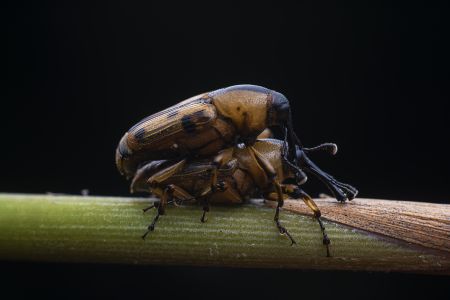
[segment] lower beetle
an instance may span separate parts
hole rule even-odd
[[[265,199],[278,201],[274,219],[280,233],[287,235],[293,245],[295,241],[279,220],[279,212],[286,197],[301,198],[312,209],[323,233],[323,242],[327,247],[327,253],[329,257],[329,247],[330,241],[320,218],[321,214],[319,209],[310,196],[299,187],[303,182],[292,184],[284,183],[288,179],[296,179],[295,171],[283,158],[284,142],[273,139],[258,140],[251,146],[242,146],[231,147],[222,151],[214,160],[200,159],[191,161],[183,160],[176,162],[166,160],[152,161],[144,165],[136,172],[131,185],[131,191],[144,191],[153,193],[161,199],[156,205],[157,213],[143,238],[153,230],[160,215],[164,213],[164,208],[168,202],[187,201],[203,201],[203,214],[200,221],[205,222],[205,215],[209,208],[209,203],[225,202],[230,203],[241,203],[247,198],[262,195]],[[296,156],[299,161],[304,161],[308,159],[305,153],[321,150],[326,150],[335,155],[337,149],[336,145],[328,143],[312,148],[297,149]],[[326,174],[311,162],[307,162],[315,172]],[[349,186],[332,179],[335,185],[348,188]],[[351,186],[352,197],[356,196],[357,191]],[[212,172],[218,166],[217,173]],[[211,181],[215,182],[211,189]]]

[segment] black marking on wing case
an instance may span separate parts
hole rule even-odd
[[[215,106],[207,99],[200,98],[196,99],[187,100],[164,111],[152,115],[146,118],[131,128],[128,132],[130,136],[129,143],[131,148],[138,148],[143,145],[153,145],[157,146],[159,141],[170,139],[170,137],[180,132],[195,133],[208,124],[216,119],[217,115]]]
[[[183,128],[186,132],[190,133],[194,133],[196,129],[196,124],[192,121],[192,117],[190,115],[186,115],[181,119]]]
[[[127,144],[126,134],[121,140],[119,143],[118,147],[118,151],[122,158],[126,158],[130,156],[132,153]]]
[[[143,139],[145,134],[145,129],[143,128],[138,129],[134,134],[134,138],[135,136],[136,140],[141,140]]]

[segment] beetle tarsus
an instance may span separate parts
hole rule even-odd
[[[141,236],[141,237],[144,241],[146,237],[150,231],[148,230],[144,233],[145,234]]]
[[[287,230],[279,221],[280,220],[275,220],[277,227],[280,233],[280,234],[285,235],[290,239],[291,245],[292,247],[295,243],[296,245],[296,242]]]
[[[155,224],[152,223],[152,224],[148,226],[148,229],[144,234],[143,236],[142,234],[142,238],[144,241],[146,237],[150,232],[154,231]]]
[[[289,238],[291,242],[291,246],[292,246],[297,243],[296,242],[284,226],[280,224],[279,217],[280,208],[282,205],[280,201],[277,206],[275,216],[274,215],[274,220],[278,229],[280,233],[280,234],[285,235]]]
[[[148,226],[147,230],[144,234],[143,236],[142,234],[142,238],[144,241],[146,237],[150,232],[154,231],[155,224],[154,226],[154,224],[155,220],[154,220],[151,225]],[[157,216],[159,216],[158,214]]]
[[[331,243],[331,242],[327,235],[325,228],[321,219],[320,216],[316,217],[316,218],[320,226],[323,236],[323,243],[326,247],[327,257],[331,257],[330,252],[329,246]]]
[[[206,215],[206,211],[203,211],[201,219],[200,219],[202,223],[206,223],[207,220]]]
[[[203,211],[202,216],[200,220],[201,220],[202,223],[205,223],[207,221],[206,214],[206,213],[210,211],[210,208],[208,199],[206,199],[204,200]]]
[[[285,234],[287,235],[291,242],[291,246],[294,246],[292,245],[296,244],[296,242],[287,230],[284,228],[285,230]]]

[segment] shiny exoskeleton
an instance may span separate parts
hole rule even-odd
[[[285,183],[289,178],[295,182],[296,177],[292,169],[283,158],[283,141],[272,139],[257,140],[251,147],[240,145],[223,150],[216,158],[216,162],[206,159],[199,159],[190,161],[182,160],[176,163],[166,160],[152,161],[144,165],[136,172],[131,185],[131,192],[138,191],[151,192],[162,200],[157,203],[157,215],[149,227],[144,237],[153,230],[160,215],[164,213],[164,208],[168,202],[177,203],[181,202],[198,201],[202,202],[204,211],[201,220],[205,222],[205,214],[209,209],[209,203],[240,203],[250,197],[261,196],[268,200],[274,200],[278,202],[274,219],[280,233],[288,235],[293,245],[294,240],[286,229],[279,222],[279,211],[283,204],[284,199],[288,197],[297,198],[302,198],[307,205],[312,209],[319,223],[323,233],[323,242],[327,247],[327,255],[329,255],[328,243],[330,243],[320,218],[320,210],[311,198],[298,186],[302,183]],[[326,150],[335,155],[337,149],[335,144],[323,144],[315,148],[298,150],[296,154],[300,160],[305,151]],[[216,165],[220,166],[217,171],[216,187],[211,188],[210,181],[215,176],[213,171]]]
[[[288,99],[281,94],[259,86],[249,85],[238,85],[198,95],[177,104],[167,109],[146,118],[134,125],[122,138],[116,152],[116,163],[120,172],[127,177],[133,176],[138,166],[143,162],[158,159],[170,159],[184,157],[205,157],[217,154],[221,150],[240,142],[252,143],[261,132],[270,126],[286,124],[290,110]]]
[[[304,152],[302,156],[297,156],[297,152],[302,150],[302,146],[293,129],[290,105],[286,97],[280,93],[263,87],[252,85],[236,85],[195,96],[148,117],[137,123],[122,137],[116,151],[116,165],[121,174],[131,179],[139,167],[150,161],[157,160],[187,159],[189,161],[203,157],[209,157],[217,155],[221,150],[235,146],[240,143],[250,146],[254,143],[258,135],[268,127],[277,126],[281,127],[284,134],[283,151],[283,159],[294,172],[298,182],[306,181],[305,171],[313,174],[323,181],[339,201],[352,200],[356,195],[356,190],[350,186],[336,181],[333,177],[321,171],[310,161]],[[212,171],[216,174],[212,177],[211,186],[214,187],[217,170]],[[218,161],[217,156],[213,161]]]

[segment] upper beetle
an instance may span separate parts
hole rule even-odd
[[[252,144],[258,135],[265,129],[272,126],[281,126],[288,129],[290,135],[292,135],[291,115],[289,102],[285,96],[275,91],[257,85],[237,85],[198,95],[181,102],[162,111],[149,116],[139,122],[126,132],[122,138],[116,151],[116,162],[119,172],[129,178],[136,172],[138,166],[146,161],[157,159],[168,159],[193,156],[211,156],[223,149],[238,143]]]

